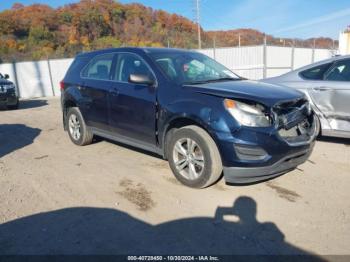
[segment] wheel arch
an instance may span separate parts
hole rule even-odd
[[[216,144],[216,139],[215,135],[211,132],[210,131],[209,127],[205,123],[205,122],[197,118],[193,117],[180,115],[171,119],[165,126],[161,135],[161,141],[163,156],[166,160],[167,159],[167,155],[166,154],[167,150],[168,138],[169,133],[171,130],[175,130],[183,127],[193,125],[197,126],[201,128],[205,131],[210,135]]]
[[[71,98],[69,98],[64,100],[62,105],[63,115],[62,122],[63,120],[63,126],[65,131],[67,130],[66,119],[66,118],[69,108],[73,107],[77,107],[77,102],[73,99]]]

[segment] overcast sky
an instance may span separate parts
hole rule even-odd
[[[340,31],[346,28],[350,23],[350,0],[200,0],[201,20],[202,27],[206,30],[223,30],[239,28],[251,28],[259,30],[278,37],[305,38],[323,36],[337,39]],[[139,0],[138,2],[156,9],[161,9],[180,14],[193,20],[194,18],[194,0]],[[44,3],[56,7],[67,3],[76,2],[71,0],[6,0],[1,5],[0,9],[10,8],[14,2],[19,2],[27,5],[33,3]],[[120,2],[125,3],[135,2],[135,0],[120,0]]]

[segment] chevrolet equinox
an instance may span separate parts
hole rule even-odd
[[[243,79],[216,61],[198,52],[175,49],[151,48],[115,48],[84,53],[77,55],[61,83],[62,94],[61,99],[64,127],[73,143],[81,146],[90,144],[95,135],[116,141],[159,154],[168,160],[171,169],[177,179],[186,186],[197,188],[204,188],[216,182],[222,173],[227,183],[250,183],[273,178],[289,171],[306,161],[313,149],[315,137],[319,128],[313,111],[305,96],[297,90]]]

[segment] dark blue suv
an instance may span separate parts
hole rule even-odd
[[[94,135],[100,136],[159,154],[169,161],[170,167],[178,180],[188,186],[198,188],[206,187],[216,182],[223,172],[226,181],[232,183],[248,183],[271,178],[287,172],[306,161],[312,151],[316,134],[318,133],[318,122],[307,100],[302,93],[292,89],[243,79],[212,59],[198,52],[175,49],[149,48],[118,48],[79,54],[73,62],[61,84],[62,94],[63,123],[73,143],[83,146],[91,143]]]

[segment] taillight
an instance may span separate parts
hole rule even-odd
[[[65,85],[63,81],[60,81],[60,87],[61,91],[63,91],[65,87]]]

